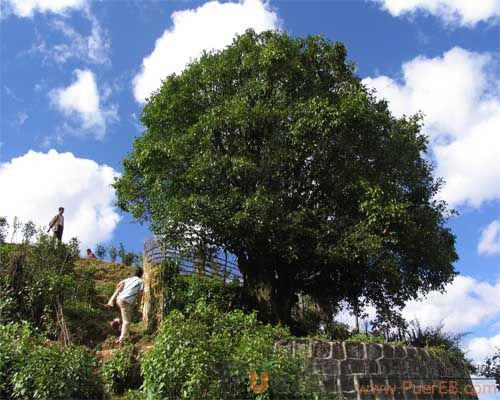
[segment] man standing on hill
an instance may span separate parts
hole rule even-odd
[[[106,306],[113,307],[116,299],[116,302],[120,309],[121,315],[121,333],[119,338],[115,342],[115,344],[121,344],[128,334],[131,320],[131,306],[138,296],[141,296],[144,289],[144,284],[142,278],[142,268],[136,268],[133,276],[122,281],[117,284],[116,290],[108,302]]]
[[[63,241],[62,240],[62,236],[64,228],[64,209],[63,207],[59,207],[57,215],[53,217],[49,224],[49,228],[48,231],[52,230],[53,232],[53,236],[58,239],[59,242]]]

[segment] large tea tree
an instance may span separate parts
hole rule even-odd
[[[396,119],[389,111],[386,102],[377,100],[361,83],[346,55],[344,46],[319,37],[293,38],[284,33],[247,31],[223,51],[203,55],[180,74],[167,76],[160,89],[149,98],[141,119],[147,130],[134,141],[133,151],[123,160],[124,173],[115,183],[119,206],[139,219],[150,222],[155,233],[163,235],[174,245],[185,244],[197,236],[205,245],[220,245],[237,256],[249,305],[259,308],[261,317],[270,321],[288,323],[298,293],[309,294],[320,303],[333,303],[344,300],[357,305],[360,298],[386,313],[422,292],[442,288],[455,274],[452,264],[456,259],[453,234],[444,225],[448,213],[445,204],[433,199],[440,184],[432,179],[432,165],[424,158],[427,148],[418,117]]]

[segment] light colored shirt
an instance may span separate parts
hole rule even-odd
[[[57,214],[51,221],[49,225],[51,229],[55,232],[57,231],[59,226],[62,226],[60,227],[64,228],[64,216],[60,214]]]
[[[139,292],[143,291],[144,287],[144,284],[142,279],[138,277],[131,277],[119,282],[124,285],[122,290],[119,294],[117,298],[125,301],[129,303],[133,302],[137,296]]]

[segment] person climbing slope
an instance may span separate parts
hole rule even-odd
[[[144,289],[144,283],[142,279],[142,268],[136,268],[133,276],[119,282],[114,293],[106,305],[108,307],[114,307],[116,299],[116,303],[120,309],[121,315],[121,330],[120,337],[115,342],[115,344],[121,344],[128,335],[131,319],[132,305],[137,298],[141,296]],[[112,324],[116,322],[116,319]]]

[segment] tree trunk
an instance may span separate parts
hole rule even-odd
[[[153,332],[161,323],[163,318],[164,308],[164,291],[165,279],[164,266],[161,264],[154,264],[149,262],[146,256],[144,256],[143,267],[143,272],[144,290],[142,298],[142,321],[147,332]]]
[[[359,319],[359,305],[358,298],[355,298],[354,300],[354,304],[353,308],[355,320],[355,329],[356,333],[358,333],[360,332]]]
[[[259,319],[266,322],[285,325],[289,326],[291,321],[291,312],[296,296],[290,283],[288,277],[284,274],[279,275],[276,268],[273,268],[272,260],[261,258],[249,261],[245,260],[243,261],[239,260],[239,266],[244,278],[244,291],[245,303],[251,308],[256,309],[259,313]],[[280,270],[286,270],[284,267]]]

